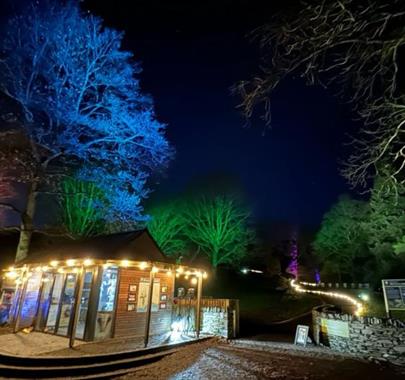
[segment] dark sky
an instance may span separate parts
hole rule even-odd
[[[99,0],[84,0],[82,7],[102,17],[108,25],[125,32],[125,48],[132,51],[142,65],[141,86],[154,97],[158,119],[168,125],[167,134],[176,151],[176,156],[165,176],[154,189],[152,200],[183,192],[189,183],[208,176],[232,178],[243,190],[259,222],[285,222],[297,225],[317,226],[325,212],[348,187],[338,173],[338,159],[342,158],[344,133],[353,125],[348,108],[320,88],[308,87],[299,79],[284,82],[272,98],[273,121],[271,130],[266,130],[261,119],[253,120],[249,128],[236,108],[239,98],[230,94],[230,87],[239,80],[248,78],[258,72],[259,50],[245,35],[268,21],[278,12],[294,12],[297,0],[135,0],[130,2],[126,0],[103,1]],[[3,17],[18,4],[10,0],[1,4]]]
[[[248,78],[257,72],[259,52],[256,46],[246,37],[247,33],[267,21],[278,11],[291,12],[296,2],[240,0],[202,1],[140,0],[131,2],[132,8],[128,9],[128,1],[120,0],[104,2],[90,0],[84,2],[84,7],[103,17],[107,24],[125,31],[125,48],[132,50],[143,66],[141,81],[143,89],[154,96],[158,118],[168,124],[168,136],[178,153],[166,176],[155,190],[154,197],[183,191],[189,182],[198,177],[221,173],[234,177],[242,186],[258,220],[283,221],[294,224],[318,225],[323,214],[341,193],[349,190],[338,172],[338,161],[341,157],[344,132],[352,122],[348,109],[322,89],[306,87],[302,80],[292,80],[283,84],[273,97],[273,127],[263,135],[264,125],[258,118],[249,128],[244,128],[245,121],[236,109],[238,98],[231,95],[229,89],[236,81]]]

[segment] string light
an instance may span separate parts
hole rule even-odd
[[[18,274],[17,272],[13,270],[14,271],[10,271],[5,274],[5,275],[7,278],[12,280],[13,279],[17,278]]]
[[[69,266],[74,266],[76,261],[73,259],[69,259],[67,260],[66,261],[66,265]]]
[[[128,267],[130,263],[129,262],[128,260],[121,260],[121,266],[126,267]]]
[[[207,279],[208,276],[206,272],[203,273],[203,278],[206,279]]]
[[[185,271],[184,270],[182,267],[178,267],[180,268],[177,268],[177,272],[180,274],[181,274]]]
[[[143,270],[147,268],[148,264],[146,262],[142,262],[138,265],[139,269]]]
[[[177,272],[175,276],[177,277],[175,278],[177,278],[181,277],[180,276],[179,272],[178,274]]]
[[[310,290],[302,288],[300,285],[295,282],[294,278],[290,283],[293,289],[298,292],[301,293],[309,293],[313,294],[329,296],[335,298],[343,299],[349,302],[354,306],[356,307],[355,314],[356,316],[360,316],[364,311],[364,308],[361,302],[358,301],[354,298],[345,294],[341,293],[331,292],[316,290]],[[309,282],[304,284],[309,285]]]
[[[159,269],[157,267],[153,266],[151,271],[153,272],[151,273],[158,273]]]
[[[50,266],[52,266],[54,268],[58,266],[58,261],[54,260],[50,262]]]
[[[84,260],[83,263],[84,266],[89,266],[93,264],[93,260],[92,260],[88,258]]]
[[[193,277],[191,280],[191,284],[194,285],[196,285],[198,281],[196,277]]]
[[[173,271],[169,270],[166,272],[167,276],[172,276],[172,272]]]

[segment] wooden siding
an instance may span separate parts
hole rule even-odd
[[[149,279],[149,271],[144,271],[133,269],[127,269],[121,268],[120,272],[119,287],[115,324],[115,337],[136,336],[144,336],[146,319],[146,312],[137,312],[136,308],[137,306],[139,286],[141,278],[145,278]],[[160,280],[160,294],[164,294],[161,291],[163,286],[167,286],[167,293],[166,309],[160,309],[157,311],[152,311],[151,316],[150,335],[161,334],[170,331],[172,308],[172,304],[174,292],[174,276],[169,276],[163,273],[157,273],[155,277]],[[136,285],[136,302],[128,301],[129,289],[129,285]],[[135,310],[128,312],[128,303],[135,304]]]

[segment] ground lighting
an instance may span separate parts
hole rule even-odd
[[[350,296],[342,293],[324,291],[316,290],[311,290],[302,288],[300,284],[296,283],[296,279],[292,279],[290,283],[292,288],[296,291],[300,293],[308,293],[320,295],[323,295],[334,298],[343,299],[349,302],[356,307],[355,314],[356,316],[360,316],[363,313],[364,309],[363,304],[353,297]],[[309,285],[309,283],[304,284]]]

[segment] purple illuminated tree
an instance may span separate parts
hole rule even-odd
[[[296,278],[298,277],[298,252],[297,237],[295,231],[292,237],[289,254],[290,258],[290,262],[286,270],[286,272],[291,274],[292,275]]]
[[[20,14],[9,20],[2,41],[3,58],[0,62],[0,82],[2,91],[17,102],[22,110],[21,128],[29,143],[29,150],[34,162],[30,181],[25,182],[28,189],[27,203],[21,225],[20,241],[15,260],[23,259],[27,254],[30,242],[36,205],[36,194],[46,188],[48,192],[65,174],[72,174],[78,179],[96,183],[109,200],[109,207],[105,211],[106,221],[128,224],[144,220],[141,202],[148,194],[147,181],[151,173],[165,166],[172,152],[164,134],[165,126],[156,120],[151,99],[140,91],[138,76],[141,70],[134,60],[132,54],[121,49],[123,34],[102,25],[102,20],[89,14],[83,14],[75,1],[70,1],[65,4],[51,1],[34,2]]]

